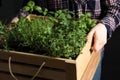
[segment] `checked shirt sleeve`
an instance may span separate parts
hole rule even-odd
[[[108,37],[110,38],[112,36],[112,32],[119,26],[120,26],[120,0],[108,0],[108,8],[106,16],[100,21],[104,24],[105,24],[106,27],[108,32]]]

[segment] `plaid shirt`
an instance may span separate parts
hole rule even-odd
[[[109,35],[110,38],[112,34],[112,33],[120,24],[119,25],[120,21],[120,0],[82,0],[80,4],[79,0],[39,0],[40,6],[44,8],[47,8],[48,10],[55,11],[59,9],[66,9],[66,8],[73,11],[77,13],[86,13],[88,12],[92,14],[92,17],[91,18],[95,19],[99,19],[101,23],[105,24],[106,27],[108,31]]]

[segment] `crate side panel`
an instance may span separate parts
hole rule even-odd
[[[9,80],[7,79],[11,80],[15,80],[9,73],[0,71],[0,80]],[[19,80],[31,80],[31,77],[29,76],[25,76],[17,74],[15,74],[15,77]],[[51,80],[53,79],[40,78],[36,77],[38,78],[33,79],[36,80]]]
[[[33,65],[31,64],[36,65],[40,65],[44,62],[45,62],[45,66],[48,67],[61,69],[65,69],[65,65],[66,67],[65,63],[66,65],[65,61],[70,59],[64,59],[60,58],[50,57],[40,55],[27,53],[18,52],[14,51],[8,52],[4,51],[0,51],[0,59],[8,60],[10,56],[12,59],[12,61],[17,62],[25,63],[29,64]],[[75,63],[74,62],[76,61],[72,60],[73,62],[74,65]]]
[[[17,63],[9,63],[6,61],[1,61],[0,59],[0,63],[1,67],[0,65],[0,71],[6,72],[10,73],[10,69],[11,69],[11,71],[15,74],[17,74],[25,76],[31,76],[31,77],[35,75],[35,74],[38,70],[40,66],[39,64],[39,66],[33,65],[22,64],[20,63],[21,64]],[[53,80],[65,80],[66,78],[66,74],[65,70],[57,69],[46,67],[43,66],[39,72],[39,73],[37,77],[41,78],[45,78]],[[10,68],[9,67],[8,65],[11,64]]]
[[[97,53],[93,52],[91,56],[91,58],[88,65],[87,66],[86,71],[85,69],[83,76],[82,74],[81,80],[92,80],[98,65],[100,60],[100,52]]]
[[[77,80],[81,80],[82,75],[83,75],[85,70],[86,70],[88,63],[89,65],[89,61],[91,58],[92,54],[90,50],[91,46],[92,41],[91,43],[91,41],[93,40],[89,39],[86,43],[81,52],[80,51],[80,56],[79,54],[76,60],[76,64],[77,74]]]

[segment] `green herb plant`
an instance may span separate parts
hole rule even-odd
[[[34,0],[29,0],[26,5],[21,9],[24,11],[26,11],[30,13],[31,14],[35,11],[36,11],[40,14],[44,16],[47,15],[48,11],[48,9],[47,8],[43,9],[39,6],[35,4]]]
[[[7,33],[8,31],[7,27],[5,27],[6,25],[1,22],[3,21],[0,21],[0,48],[3,48],[4,46],[5,50],[7,46],[6,45],[6,41],[8,37]]]
[[[90,19],[91,15],[88,13],[84,14],[80,14],[80,18],[75,18],[71,16],[74,14],[74,13],[66,9],[62,10],[59,10],[55,12],[42,11],[42,12],[46,18],[35,18],[31,20],[28,20],[28,19],[24,17],[20,17],[19,21],[16,23],[14,23],[14,27],[12,30],[8,30],[6,33],[7,37],[6,42],[8,49],[20,51],[28,52],[45,55],[57,57],[59,57],[71,59],[75,59],[80,53],[80,52],[83,48],[86,42],[86,38],[87,34],[92,27],[95,26],[96,22]],[[32,7],[35,5],[31,2],[32,4],[30,8],[31,8],[31,12],[33,11]],[[46,8],[45,10],[47,10]]]

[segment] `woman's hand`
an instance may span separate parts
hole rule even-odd
[[[101,50],[102,50],[102,49],[107,42],[107,30],[104,24],[100,23],[98,24],[93,28],[91,30],[88,34],[87,39],[93,39],[93,44],[91,48],[91,50],[97,52]]]

